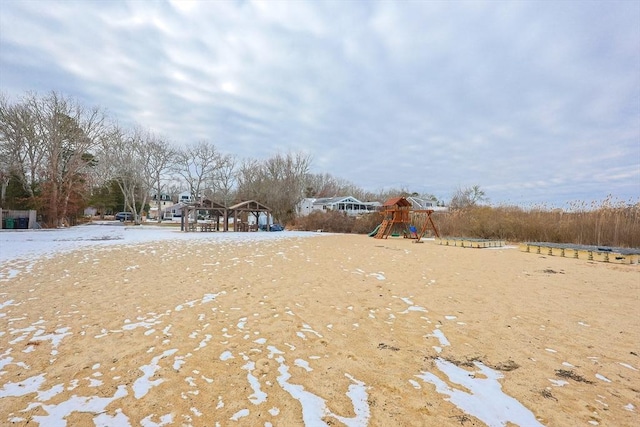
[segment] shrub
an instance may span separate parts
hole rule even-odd
[[[363,234],[367,234],[371,232],[382,222],[382,218],[380,214],[376,212],[373,212],[357,217],[352,229],[351,233]]]
[[[358,217],[349,216],[344,213],[336,211],[315,211],[308,215],[308,216],[297,218],[292,226],[297,229],[307,231],[312,231],[321,230],[326,232],[343,233],[354,233],[363,234],[371,232],[381,221],[380,215],[376,213],[369,214]]]

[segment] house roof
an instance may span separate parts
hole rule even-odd
[[[411,202],[414,207],[421,208],[431,208],[438,201],[435,199],[426,199],[421,197],[417,197],[411,196],[406,198]]]
[[[341,197],[335,197],[319,198],[317,199],[312,203],[317,204],[323,204],[327,205],[339,203],[347,201],[349,203],[355,203],[362,204],[362,202],[351,196],[343,196]]]
[[[167,210],[171,209],[175,209],[182,208],[188,206],[188,204],[181,202],[179,202],[165,208]]]

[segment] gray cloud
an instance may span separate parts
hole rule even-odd
[[[567,201],[601,199],[610,194],[626,200],[640,196],[640,51],[640,5],[636,2],[545,3],[535,2],[271,2],[249,1],[207,2],[21,2],[9,0],[0,9],[0,89],[15,97],[27,90],[59,90],[92,105],[100,105],[114,114],[121,123],[138,123],[181,144],[209,138],[224,151],[243,157],[265,157],[289,150],[304,151],[312,155],[316,172],[328,172],[371,190],[399,186],[448,198],[457,186],[480,185],[494,202],[562,204]]]

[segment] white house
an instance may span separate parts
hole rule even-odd
[[[149,219],[157,219],[158,213],[158,198],[157,194],[152,194],[150,198],[149,206],[150,205],[148,216]],[[167,208],[174,205],[170,195],[165,193],[161,193],[159,197],[160,201],[160,212],[164,212]]]
[[[177,202],[180,203],[189,203],[194,201],[194,197],[192,195],[189,191],[185,191],[180,193],[179,193]]]
[[[313,205],[316,199],[314,198],[305,198],[297,205],[296,210],[298,216],[306,216],[310,214],[313,210]]]
[[[299,216],[306,216],[315,211],[340,211],[353,216],[374,211],[380,206],[380,202],[362,202],[350,196],[344,196],[342,197],[320,198],[305,198],[297,205],[297,212]]]
[[[411,209],[420,210],[447,210],[447,208],[438,206],[438,201],[435,199],[428,199],[417,197],[411,196],[405,198],[412,204]]]
[[[182,208],[187,205],[184,203],[175,203],[177,204],[172,204],[162,209],[162,220],[180,220],[182,213]]]
[[[172,200],[169,200],[166,205],[164,203],[161,211],[163,220],[167,220],[180,221],[182,214],[182,208],[187,205],[193,203],[195,199],[189,191],[184,191],[179,193],[177,197],[177,202],[174,203]]]

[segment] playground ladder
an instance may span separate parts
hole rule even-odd
[[[390,230],[392,223],[392,221],[385,219],[381,224],[379,229],[376,235],[375,236],[376,239],[386,238],[388,235],[388,231]]]

